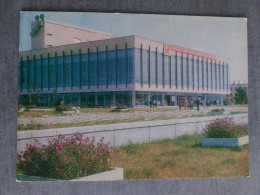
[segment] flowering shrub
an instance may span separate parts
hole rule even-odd
[[[128,108],[124,105],[122,104],[118,104],[120,105],[116,105],[116,109],[125,109]]]
[[[117,107],[113,109],[112,108],[111,112],[121,112],[122,109],[126,109],[127,107],[126,106],[122,104],[119,104],[115,106]],[[127,109],[126,111],[128,111]]]
[[[109,104],[105,106],[108,108],[115,108],[116,106],[112,104]]]
[[[37,106],[35,105],[26,105],[25,107],[26,109],[30,109],[37,108]]]
[[[24,108],[24,106],[22,104],[18,104],[18,109]]]
[[[109,144],[111,143],[103,143],[104,137],[101,138],[99,142],[95,146],[94,141],[94,136],[91,140],[87,137],[83,139],[83,135],[79,133],[75,133],[74,135],[67,137],[61,135],[48,141],[48,145],[41,145],[36,138],[36,145],[27,145],[26,151],[22,152],[18,154],[17,163],[17,167],[20,172],[26,175],[45,177],[50,178],[67,180],[94,174],[105,171],[110,170],[112,166],[110,159],[114,157],[117,153]]]
[[[217,119],[212,122],[209,124],[204,128],[205,136],[205,137],[210,138],[236,138],[244,136],[248,134],[248,126],[243,124],[240,124],[233,122],[231,118],[226,117],[222,119]]]
[[[70,105],[61,105],[56,107],[56,111],[71,111],[73,106],[74,105],[68,104]]]

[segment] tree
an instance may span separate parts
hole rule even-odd
[[[244,88],[240,86],[237,88],[236,87],[235,100],[236,104],[246,104],[248,103],[248,99],[247,95],[246,88]]]

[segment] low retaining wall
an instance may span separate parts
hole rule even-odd
[[[106,142],[110,141],[112,146],[117,146],[126,145],[130,143],[148,143],[156,140],[168,138],[172,139],[182,135],[187,134],[201,133],[206,125],[217,118],[221,118],[225,116],[216,116],[212,117],[204,117],[192,118],[180,119],[164,120],[156,121],[138,122],[103,125],[88,126],[80,127],[62,128],[39,130],[31,130],[18,132],[17,139],[17,151],[20,152],[25,150],[27,144],[34,144],[34,139],[38,139],[40,143],[47,144],[49,138],[56,137],[60,134],[65,135],[70,135],[76,132],[80,132],[86,137],[90,137],[95,136],[96,141],[99,141],[104,136]],[[238,114],[232,116],[235,122],[244,123],[248,123],[248,114]]]
[[[247,136],[242,136],[244,137],[236,138],[202,138],[202,146],[206,146],[204,147],[211,146],[218,146],[225,147],[240,146],[245,145],[249,143],[249,137]]]

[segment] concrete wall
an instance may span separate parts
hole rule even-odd
[[[31,48],[34,49],[48,48],[51,44],[52,47],[56,46],[72,44],[91,41],[101,40],[108,39],[116,37],[114,36],[100,32],[96,32],[96,31],[83,28],[69,25],[55,22],[46,20],[44,22],[44,27],[39,29],[37,33],[32,38],[32,43]],[[75,40],[77,40],[80,42],[75,42]]]
[[[117,146],[126,145],[130,143],[148,143],[156,140],[168,138],[172,139],[182,135],[187,134],[202,133],[203,129],[208,123],[217,118],[222,118],[219,116],[215,116],[213,117],[204,117],[181,119],[164,120],[156,121],[141,122],[125,123],[105,125],[101,125],[80,127],[63,128],[40,130],[34,130],[18,132],[17,137],[17,151],[19,152],[25,150],[26,144],[33,144],[36,138],[43,144],[47,144],[49,138],[55,137],[60,134],[65,135],[69,135],[78,132],[82,133],[86,137],[90,137],[95,136],[96,141],[99,141],[104,136],[106,142],[110,141],[112,146]],[[235,122],[244,123],[248,123],[248,114],[240,114],[238,115],[234,115],[232,116]]]

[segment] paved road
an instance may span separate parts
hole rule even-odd
[[[137,110],[133,112],[107,113],[80,113],[79,115],[55,116],[47,116],[27,118],[18,118],[18,124],[23,125],[34,124],[32,123],[41,124],[60,124],[73,123],[88,122],[92,123],[99,121],[109,121],[113,120],[120,121],[147,121],[156,120],[169,119],[189,117],[196,115],[205,115],[211,110],[217,108],[215,107],[210,107],[202,108],[199,112],[195,109],[191,110],[183,110],[179,111],[178,109],[170,109],[169,108],[164,110],[166,111],[162,111],[163,108],[159,108],[158,111],[148,112],[150,111],[139,111]],[[245,107],[223,107],[226,109],[230,109],[231,112],[247,112],[249,108]],[[152,108],[155,109],[157,108]]]

